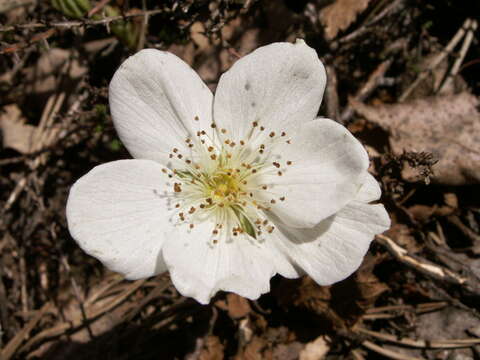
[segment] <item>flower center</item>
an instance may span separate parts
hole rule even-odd
[[[264,174],[282,176],[292,162],[287,160],[283,165],[276,161],[272,161],[271,147],[278,141],[291,142],[285,139],[286,133],[282,132],[276,137],[273,131],[262,138],[268,140],[260,143],[262,136],[254,136],[256,131],[264,132],[265,128],[254,122],[248,139],[237,143],[227,137],[225,128],[218,130],[213,123],[211,137],[204,131],[198,131],[197,136],[185,140],[189,153],[182,153],[175,147],[169,155],[171,162],[168,168],[163,170],[174,182],[169,184],[173,187],[173,204],[174,213],[172,220],[180,225],[187,224],[191,230],[198,223],[209,220],[213,225],[211,243],[215,244],[222,239],[229,240],[233,236],[246,235],[257,240],[261,239],[262,234],[271,233],[274,229],[267,218],[272,206],[279,201],[284,201],[286,197],[270,192],[271,185],[265,183]]]

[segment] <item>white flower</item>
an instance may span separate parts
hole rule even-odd
[[[96,167],[76,182],[71,189],[67,206],[68,227],[73,237],[86,252],[129,279],[138,279],[169,271],[174,285],[184,295],[206,304],[218,290],[231,291],[253,300],[269,290],[269,279],[277,273],[289,278],[296,278],[306,273],[323,286],[345,278],[358,268],[375,234],[385,231],[391,223],[383,205],[368,204],[380,198],[380,189],[374,178],[367,173],[368,156],[361,144],[342,126],[332,120],[316,117],[326,84],[325,71],[315,52],[302,41],[294,43],[276,43],[260,48],[239,60],[220,78],[215,97],[192,69],[173,54],[151,49],[141,51],[124,62],[111,81],[109,98],[114,124],[121,140],[135,159],[115,161]]]

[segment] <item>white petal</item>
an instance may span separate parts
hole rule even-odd
[[[311,121],[300,127],[293,135],[289,144],[284,141],[279,145],[275,146],[271,156],[272,160],[279,163],[281,167],[262,177],[261,182],[268,185],[271,197],[277,201],[271,208],[273,213],[284,223],[293,227],[312,227],[338,211],[355,198],[361,186],[365,182],[369,162],[367,153],[358,140],[343,126],[331,120],[322,118]],[[285,197],[285,201],[278,201],[280,197]],[[291,165],[287,165],[288,161],[292,161]],[[277,170],[283,174],[278,176]]]
[[[72,186],[68,199],[66,211],[69,231],[84,251],[100,260],[110,269],[121,273],[130,279],[145,278],[166,271],[166,267],[161,254],[161,248],[165,239],[165,233],[174,226],[168,222],[168,200],[165,194],[166,176],[161,172],[162,168],[158,163],[147,160],[120,160],[95,167]]]
[[[215,244],[211,243],[213,225],[207,222],[196,224],[192,231],[184,226],[179,227],[169,235],[169,239],[164,245],[163,254],[169,269],[172,281],[179,292],[185,296],[193,297],[202,304],[207,304],[217,291],[221,290],[233,292],[250,299],[255,299],[270,289],[269,279],[277,272],[290,277],[298,277],[299,275],[292,265],[278,249],[269,250],[262,245],[251,241],[245,237],[241,236],[226,240],[220,240]]]
[[[165,155],[175,147],[181,150],[187,136],[194,136],[198,130],[209,130],[211,123],[213,96],[211,92],[195,72],[184,62],[173,54],[153,49],[145,49],[127,59],[116,72],[110,84],[109,93],[110,106],[115,127],[123,143],[134,157],[155,160],[165,163]]]
[[[302,269],[321,285],[328,285],[346,278],[358,268],[375,235],[383,232],[390,227],[390,219],[383,205],[373,205],[357,199],[365,199],[371,191],[368,184],[361,189],[357,198],[336,214],[323,221],[313,229],[296,229],[280,227],[278,232],[274,231],[277,237],[275,243],[291,261]]]
[[[245,140],[253,122],[256,121],[270,131],[282,131],[291,124],[300,125],[305,122],[313,120],[317,114],[322,98],[326,83],[326,75],[325,70],[315,51],[300,40],[294,44],[286,43],[275,43],[261,47],[237,61],[220,79],[215,95],[214,106],[214,119],[219,127],[227,129],[232,138],[239,140]]]
[[[381,197],[381,189],[376,179],[372,175],[368,173],[364,183],[361,188],[361,191],[356,195],[355,200],[367,203],[377,200]]]

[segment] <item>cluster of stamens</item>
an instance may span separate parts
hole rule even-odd
[[[247,235],[254,239],[261,240],[263,235],[274,232],[275,228],[267,218],[275,203],[287,200],[285,195],[279,197],[269,190],[274,185],[262,183],[262,174],[274,174],[281,177],[293,161],[287,161],[282,164],[280,160],[272,161],[270,156],[273,145],[281,141],[291,144],[284,131],[277,135],[273,130],[266,136],[261,136],[266,129],[255,121],[247,139],[236,142],[227,136],[228,131],[211,123],[210,135],[204,130],[197,131],[196,135],[185,139],[185,152],[181,152],[178,148],[173,148],[169,155],[170,162],[168,167],[161,170],[172,180],[167,184],[172,187],[174,196],[170,199],[173,212],[172,221],[180,225],[185,225],[192,230],[196,223],[213,218],[213,227],[210,242],[215,245],[221,239],[228,241],[240,235]],[[267,139],[259,144],[258,139]]]

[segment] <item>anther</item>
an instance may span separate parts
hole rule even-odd
[[[181,184],[179,183],[174,183],[174,191],[177,192],[177,193],[182,191],[181,188]]]
[[[269,135],[272,139],[275,135],[275,132],[272,131]]]
[[[223,134],[227,133],[227,130],[223,128],[221,130],[222,135]]]
[[[280,168],[280,164],[277,162],[273,162],[273,165],[278,168]]]
[[[292,165],[292,161],[287,161],[286,164],[288,165]]]
[[[209,157],[213,160],[216,160],[217,156],[214,154],[213,154]]]
[[[176,149],[175,147],[173,150],[174,153],[177,153],[178,151],[177,147]]]
[[[277,176],[281,176],[284,174],[280,171],[279,170],[277,174],[279,175]]]
[[[285,199],[285,197],[280,197],[279,199],[282,201],[286,200]]]
[[[214,123],[213,122],[210,126],[212,127],[210,128],[216,128],[216,124]]]
[[[253,127],[257,127],[258,126],[258,122],[256,121],[255,120],[252,124]]]
[[[199,121],[199,117],[196,115],[194,118],[195,121]]]

